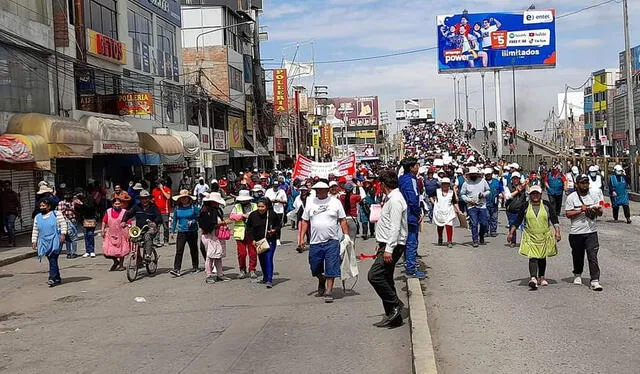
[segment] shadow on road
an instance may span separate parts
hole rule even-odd
[[[516,279],[507,281],[507,283],[512,283],[519,282],[517,286],[528,287],[528,282],[529,282],[531,278],[527,277],[528,278]],[[554,285],[559,283],[557,281],[553,279],[545,278],[550,285]],[[571,278],[571,283],[573,282],[573,278]]]

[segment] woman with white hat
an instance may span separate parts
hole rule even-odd
[[[457,199],[454,193],[450,188],[451,183],[450,179],[445,177],[440,180],[441,187],[436,190],[436,195],[431,197],[431,200],[434,205],[433,212],[433,222],[437,227],[438,241],[438,245],[443,245],[443,230],[446,229],[447,239],[447,245],[450,249],[453,245],[453,221],[456,217],[456,213],[461,214],[460,210],[457,205]]]
[[[257,275],[255,271],[257,266],[257,252],[251,240],[246,236],[246,222],[250,213],[256,210],[257,206],[254,202],[248,190],[240,190],[236,199],[236,203],[230,214],[230,219],[234,221],[233,237],[236,241],[237,245],[237,251],[240,274],[237,279],[243,279],[247,277],[247,270],[251,279],[256,279]],[[249,256],[249,264],[247,268],[246,257]]]
[[[176,240],[176,251],[173,270],[169,273],[177,277],[181,276],[181,268],[185,245],[188,243],[192,262],[193,271],[198,272],[199,259],[198,246],[198,225],[197,220],[200,213],[199,207],[194,204],[195,197],[190,195],[188,190],[181,190],[179,194],[171,198],[178,203],[172,214],[171,236],[174,237],[177,230],[178,234]]]
[[[227,204],[219,192],[212,192],[203,198],[203,205],[198,220],[199,225],[202,230],[201,241],[206,250],[205,269],[206,279],[206,283],[212,284],[218,281],[224,281],[230,279],[224,276],[222,264],[222,260],[226,255],[226,238],[218,237],[219,231],[222,227],[226,227],[229,222],[225,221],[222,208]],[[214,277],[214,266],[216,275]]]
[[[615,221],[618,221],[620,206],[621,208],[622,205],[627,224],[631,224],[629,204],[629,191],[628,191],[630,184],[627,176],[626,176],[622,165],[616,165],[614,168],[614,174],[609,177],[609,188],[613,211],[613,217]]]

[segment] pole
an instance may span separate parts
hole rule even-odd
[[[629,152],[631,163],[631,186],[633,191],[637,191],[637,173],[635,160],[637,151],[635,116],[634,102],[633,81],[633,76],[631,60],[632,59],[630,43],[628,9],[628,0],[623,0],[623,10],[625,42],[625,64],[627,88],[628,123],[629,145]]]
[[[467,75],[467,74],[464,75],[465,91],[465,98],[466,118],[466,125],[468,125],[470,121],[469,120],[469,107],[468,98],[469,98],[468,94]],[[474,126],[475,128],[475,123]]]
[[[457,120],[458,113],[457,112],[457,94],[456,81],[456,77],[454,74],[453,78],[454,100],[454,121]]]
[[[198,136],[199,144],[201,144],[202,140],[203,121],[202,110],[202,92],[201,79],[202,69],[199,69],[198,72]],[[200,172],[202,172],[202,169],[200,169]]]
[[[595,95],[593,91],[594,80],[592,74],[590,83],[591,85],[591,123],[592,125],[590,131],[591,135],[590,138],[593,137],[595,138],[596,132],[595,111],[595,103],[594,98],[595,100]],[[595,146],[594,146],[592,151],[595,153]]]
[[[343,137],[344,147],[343,156],[346,156],[348,152],[347,139],[347,121],[348,117],[347,116],[347,111],[343,112],[343,118],[344,126]]]
[[[502,158],[503,154],[502,124],[501,103],[500,80],[500,71],[496,70],[494,73],[495,96],[496,114],[496,121],[497,143],[496,141],[498,153],[497,154],[499,158]]]
[[[515,65],[512,64],[512,68],[513,90],[513,115],[514,121],[513,119],[514,135],[514,142],[517,146],[518,143],[517,130],[517,113],[516,92],[516,80],[515,69]]]
[[[462,79],[458,79],[457,84],[457,99],[458,115],[459,119],[458,117],[459,120],[461,116],[461,101],[459,97],[461,92],[460,86],[461,80]]]
[[[294,112],[295,116],[294,127],[294,135],[296,158],[300,152],[299,145],[300,141],[299,134],[298,128],[299,130],[299,92],[296,88],[294,95],[295,99],[295,105]]]
[[[483,120],[483,128],[486,124],[486,116],[485,97],[485,73],[483,72],[481,72],[482,84],[482,100]]]

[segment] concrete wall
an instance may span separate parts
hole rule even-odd
[[[223,102],[230,103],[231,99],[229,88],[228,63],[228,55],[226,46],[212,46],[199,49],[197,53],[195,48],[183,48],[183,70],[187,79],[186,83],[196,84],[197,74],[185,74],[196,71],[200,68],[204,69],[202,74],[207,76],[208,80],[204,77],[200,80],[203,86],[210,95]]]

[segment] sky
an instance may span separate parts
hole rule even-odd
[[[436,46],[436,14],[460,14],[465,8],[471,13],[524,11],[531,3],[527,1],[499,0],[330,0],[265,0],[260,23],[269,34],[269,40],[261,44],[261,55],[266,69],[278,68],[283,59],[318,62],[381,55]],[[518,127],[530,130],[544,128],[544,121],[553,107],[557,107],[557,93],[564,92],[566,86],[579,87],[585,83],[591,72],[606,68],[619,67],[618,53],[624,49],[622,3],[618,0],[556,20],[557,65],[555,69],[516,71],[516,102]],[[438,73],[436,50],[387,58],[345,63],[317,63],[315,78],[297,79],[295,83],[310,88],[314,85],[328,85],[329,97],[379,95],[381,111],[388,111],[393,122],[394,100],[406,98],[436,98],[437,120],[450,122],[454,116],[454,96],[452,76]],[[467,76],[471,122],[482,121],[482,87],[480,73],[472,73]],[[533,2],[537,10],[555,8],[557,15],[568,14],[604,0],[544,0]],[[513,121],[513,89],[511,72],[502,72],[501,78],[503,120]],[[487,122],[495,119],[495,94],[493,74],[489,73],[485,76],[485,108]],[[631,46],[640,44],[640,21],[631,16],[630,23]],[[629,0],[629,14],[640,13],[640,0]],[[465,118],[464,96],[461,109]]]

